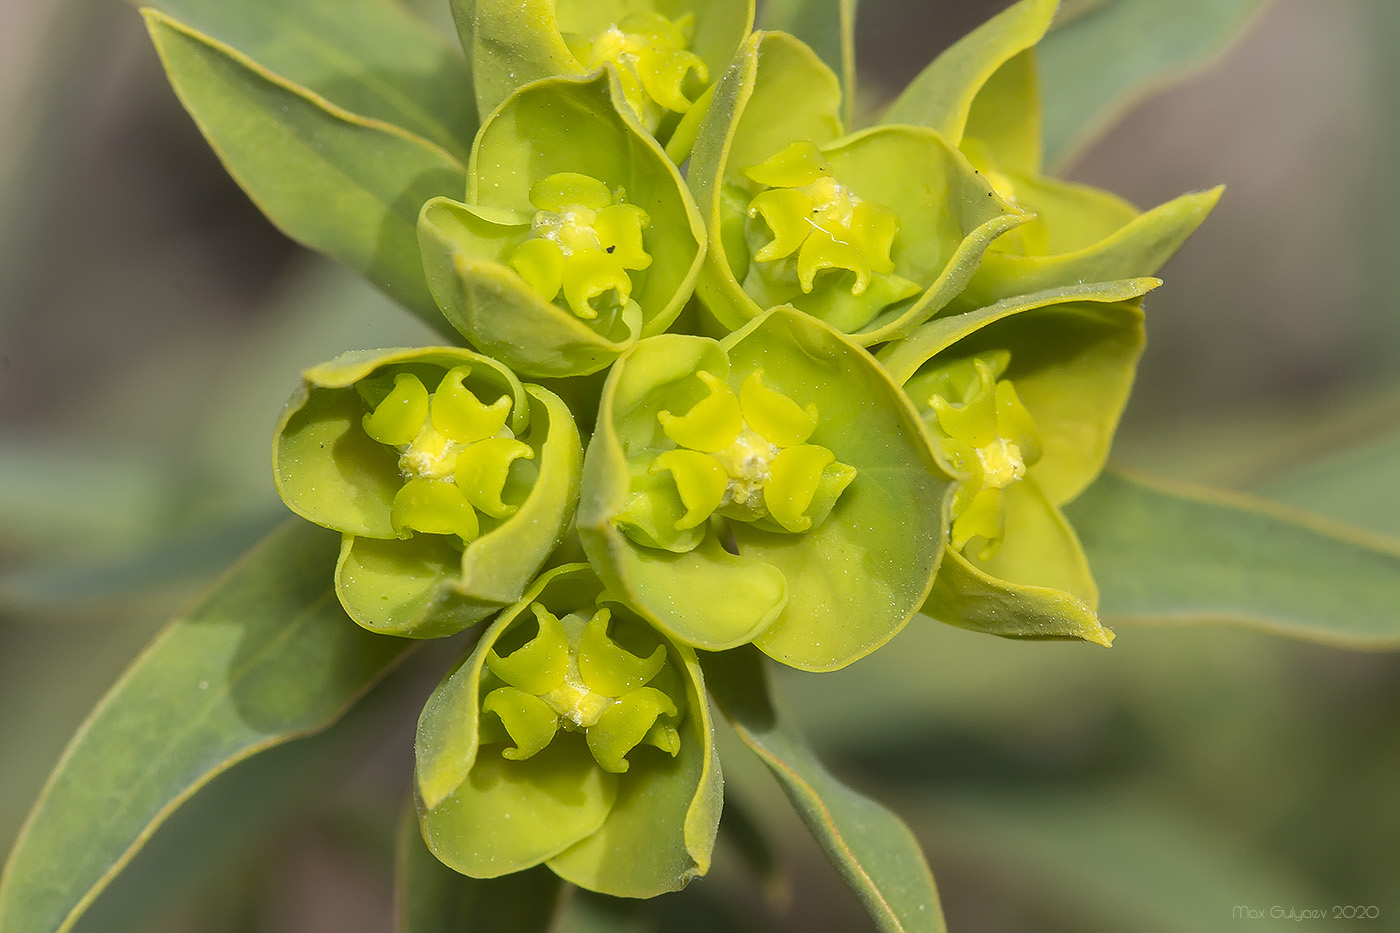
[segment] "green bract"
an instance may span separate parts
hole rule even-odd
[[[570,376],[599,371],[640,338],[667,329],[690,296],[703,254],[705,236],[699,215],[674,165],[628,111],[617,84],[605,72],[590,78],[550,78],[522,88],[485,122],[473,148],[466,204],[439,197],[425,204],[418,227],[429,286],[448,320],[478,348],[528,376]]]
[[[1060,510],[1100,473],[1144,343],[1140,296],[1160,283],[1153,278],[1053,290],[1006,300],[978,311],[937,319],[880,351],[880,361],[903,386],[928,425],[937,461],[956,481],[943,513],[949,546],[923,611],[939,620],[1000,635],[1028,637],[1075,637],[1107,645],[1113,637],[1096,619],[1097,592],[1079,541]]]
[[[471,656],[438,686],[423,709],[416,740],[418,805],[424,838],[438,858],[461,873],[482,879],[544,863],[566,880],[591,890],[620,896],[645,897],[675,890],[707,871],[722,804],[722,782],[700,670],[693,651],[659,634],[623,605],[611,600],[587,564],[571,564],[548,571],[486,630]]]
[[[502,364],[462,348],[355,351],[309,370],[278,425],[274,447],[274,467],[278,490],[293,512],[345,535],[336,571],[336,592],[351,617],[370,630],[415,637],[449,635],[515,601],[560,541],[576,504],[582,448],[574,420],[558,396],[538,386],[524,385]]]
[[[585,551],[611,589],[677,640],[713,651],[751,642],[782,663],[809,670],[836,669],[874,650],[900,630],[923,600],[941,552],[940,503],[949,484],[929,450],[915,411],[871,357],[832,327],[790,308],[777,308],[720,341],[682,334],[645,339],[614,366],[604,388],[596,431],[587,452],[578,524]]]
[[[453,13],[472,67],[479,110],[487,114],[520,86],[545,77],[583,74],[610,63],[616,69],[629,107],[647,129],[662,140],[690,134],[676,131],[680,123],[692,124],[705,105],[699,99],[727,65],[754,23],[754,0],[466,0],[452,0]]]
[[[1038,85],[1033,47],[1048,30],[1057,5],[1055,0],[1022,0],[948,48],[915,79],[883,116],[888,124],[916,124],[931,127],[960,149],[1007,202],[1033,214],[1034,220],[995,240],[969,283],[951,304],[953,310],[970,310],[1013,296],[1087,282],[1104,282],[1154,274],[1205,218],[1220,196],[1221,188],[1181,196],[1146,213],[1108,192],[1042,175],[1042,140]]]
[[[756,32],[741,48],[737,60],[719,84],[692,155],[688,178],[711,234],[709,253],[697,287],[701,299],[723,328],[736,329],[765,309],[785,302],[823,320],[865,345],[885,341],[934,315],[966,284],[984,250],[999,235],[1030,217],[1004,201],[961,154],[925,126],[886,126],[843,136],[838,78],[809,48],[787,34]]]

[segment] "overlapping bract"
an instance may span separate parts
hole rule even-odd
[[[692,335],[663,335],[644,341],[614,366],[604,387],[595,431],[587,453],[578,526],[585,550],[610,588],[674,638],[708,650],[724,650],[752,641],[772,657],[802,669],[826,670],[844,666],[889,640],[912,617],[925,595],[941,550],[940,504],[950,480],[938,468],[912,405],[870,355],[828,325],[790,308],[777,308],[720,341]]]
[[[294,512],[344,535],[336,579],[337,595],[353,619],[371,630],[414,637],[435,637],[461,630],[515,601],[562,539],[575,510],[581,458],[580,437],[571,412],[557,395],[539,386],[523,384],[499,362],[459,347],[353,352],[305,372],[303,386],[281,417],[274,444],[274,470],[279,492]]]
[[[588,565],[570,564],[548,571],[488,628],[469,657],[437,687],[424,708],[417,733],[417,796],[425,841],[444,863],[473,877],[494,877],[543,863],[568,880],[590,889],[620,896],[648,896],[679,888],[707,870],[719,815],[722,784],[700,669],[692,650],[665,637],[607,595]]]
[[[870,129],[844,127],[840,82],[812,50],[787,33],[754,32],[751,2],[456,0],[452,7],[472,65],[483,122],[472,149],[465,200],[428,200],[417,225],[427,283],[445,318],[472,347],[356,354],[311,370],[278,429],[278,486],[294,511],[344,533],[336,591],[354,619],[374,630],[418,637],[447,634],[497,614],[469,657],[433,692],[418,726],[418,802],[425,839],[446,864],[484,878],[544,863],[571,882],[605,893],[642,897],[676,889],[707,868],[720,809],[720,777],[696,653],[754,645],[776,661],[811,672],[839,669],[885,644],[920,610],[939,620],[1004,636],[1110,641],[1084,554],[1061,509],[1100,472],[1143,345],[1141,297],[1159,283],[1149,277],[1207,214],[1219,191],[1185,196],[1144,214],[1108,194],[1042,176],[1033,47],[1051,23],[1053,0],[1023,0],[941,55]],[[540,569],[582,551],[589,563]],[[550,389],[521,383],[515,374],[550,380]],[[583,449],[574,418],[592,432]]]

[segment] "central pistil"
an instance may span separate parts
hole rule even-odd
[[[1026,466],[1019,445],[999,435],[995,440],[975,449],[981,464],[984,485],[1004,489],[1025,476]]]
[[[568,664],[563,683],[541,695],[541,699],[561,718],[563,727],[569,731],[583,731],[597,724],[605,711],[615,702],[615,698],[605,696],[596,692],[585,683],[578,669],[577,658],[571,655],[568,660]]]
[[[764,486],[772,479],[771,461],[780,454],[780,448],[746,425],[732,444],[712,455],[727,475],[727,481],[718,510],[731,506],[753,513],[755,518],[766,514],[764,499]]]
[[[419,433],[407,446],[403,447],[398,463],[400,474],[406,480],[418,479],[451,481],[455,469],[458,456],[466,449],[466,445],[456,442],[435,430],[430,420],[425,421]]]

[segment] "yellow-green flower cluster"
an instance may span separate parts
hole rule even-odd
[[[709,868],[723,787],[698,655],[753,646],[777,662],[813,673],[841,668],[883,646],[917,614],[1008,637],[1072,637],[1107,645],[1089,565],[1062,510],[1100,471],[1142,347],[1142,296],[1159,283],[1149,277],[1203,217],[1215,194],[1187,196],[1144,215],[1114,197],[1042,175],[1032,47],[1049,25],[1054,0],[1022,0],[933,64],[874,126],[851,128],[836,72],[795,35],[755,30],[752,0],[628,0],[478,0],[453,5],[473,73],[480,120],[462,190],[438,191],[418,213],[421,280],[464,346],[365,351],[311,369],[277,430],[278,487],[294,511],[343,534],[335,591],[353,619],[378,633],[437,638],[491,620],[466,658],[435,689],[419,722],[417,803],[425,840],[444,863],[477,878],[543,865],[583,888],[634,898],[676,889]]]

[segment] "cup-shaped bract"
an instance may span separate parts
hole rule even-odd
[[[1107,645],[1113,636],[1096,617],[1097,591],[1079,540],[1059,508],[1085,488],[1101,471],[1144,344],[1140,296],[1159,283],[1153,278],[1051,290],[1007,300],[974,312],[937,319],[881,350],[880,360],[903,387],[926,422],[937,461],[956,480],[944,504],[944,533],[949,544],[923,612],[935,618],[960,626],[1012,637],[1071,637]]]
[[[1144,213],[1116,195],[1090,186],[1058,180],[1043,174],[1040,100],[1034,47],[1049,27],[1056,9],[1056,0],[1021,0],[944,51],[891,106],[883,119],[890,124],[918,123],[932,127],[961,151],[1006,201],[1035,216],[1033,220],[999,237],[986,252],[974,276],[950,304],[950,311],[966,311],[1019,295],[1088,282],[1104,282],[1153,275],[1203,221],[1218,200],[1222,188],[1186,194]]]
[[[616,82],[602,72],[590,78],[549,78],[520,89],[485,122],[473,147],[466,204],[441,197],[428,201],[420,216],[419,235],[428,283],[446,318],[477,348],[530,377],[564,377],[597,372],[643,336],[665,331],[690,297],[703,255],[705,235],[697,210],[675,166],[626,109]]]
[[[295,513],[344,535],[334,583],[340,600],[354,621],[373,631],[412,637],[435,637],[454,633],[516,601],[561,540],[576,507],[582,452],[578,429],[567,406],[548,389],[521,383],[503,364],[461,347],[355,351],[308,370],[277,426],[273,454],[275,479],[282,498]]]
[[[789,307],[768,311],[721,341],[690,335],[662,335],[643,341],[615,364],[604,387],[597,426],[586,455],[577,529],[588,556],[610,588],[648,620],[678,640],[711,651],[752,642],[779,662],[811,671],[837,669],[873,651],[900,630],[924,600],[942,550],[941,501],[949,483],[935,461],[914,408],[869,354],[832,327]]]
[[[623,605],[612,600],[586,564],[568,564],[546,572],[486,630],[471,655],[436,688],[424,708],[416,731],[417,801],[424,840],[441,861],[471,878],[495,877],[543,863],[565,879],[584,888],[615,896],[648,897],[680,888],[708,869],[722,804],[722,781],[701,673],[693,651],[656,631]]]
[[[733,331],[768,308],[787,303],[834,326],[865,347],[898,336],[935,314],[966,284],[984,250],[996,237],[1030,217],[1005,202],[958,151],[926,127],[884,126],[843,136],[838,79],[810,48],[785,33],[755,32],[718,85],[695,146],[687,176],[712,236],[697,292],[720,326]]]
[[[615,68],[629,107],[648,131],[664,142],[676,135],[679,124],[695,122],[703,111],[707,90],[723,71],[754,24],[754,0],[461,0],[452,0],[453,13],[472,68],[479,112],[488,114],[520,86],[550,76],[583,74],[607,65]]]

